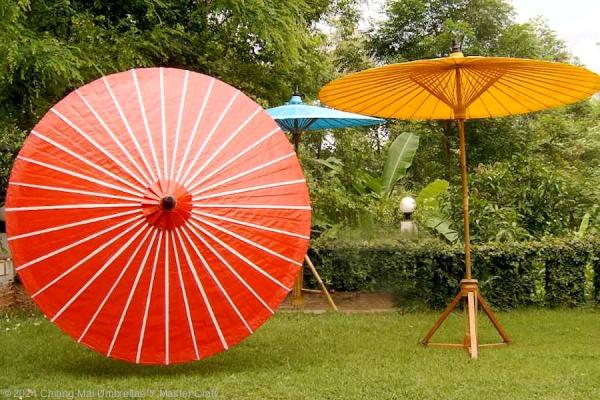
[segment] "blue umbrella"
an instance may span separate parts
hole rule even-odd
[[[268,109],[267,111],[272,118],[278,123],[282,130],[291,132],[293,136],[294,146],[297,153],[301,132],[308,131],[376,125],[383,123],[385,120],[357,114],[341,111],[320,106],[314,106],[308,105],[303,102],[300,94],[296,91],[288,102],[281,106]]]
[[[296,91],[288,102],[281,106],[266,110],[272,118],[276,121],[282,130],[291,132],[293,136],[294,148],[298,152],[301,132],[308,131],[376,125],[383,123],[386,120],[337,110],[319,106],[314,106],[308,105],[303,102],[300,94]],[[336,306],[328,292],[317,271],[308,256],[305,257],[306,262],[330,304],[334,310],[338,310]],[[302,291],[303,281],[301,273],[293,288],[292,301],[295,307],[302,305]]]

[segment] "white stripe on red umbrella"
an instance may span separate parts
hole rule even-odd
[[[7,197],[7,225],[10,245],[21,281],[45,314],[70,336],[104,355],[137,363],[168,364],[200,359],[229,348],[257,330],[284,298],[295,279],[308,245],[310,225],[310,204],[304,176],[288,141],[270,117],[255,103],[239,91],[211,77],[187,71],[165,68],[139,69],[104,77],[75,91],[60,102],[36,125],[15,162]]]

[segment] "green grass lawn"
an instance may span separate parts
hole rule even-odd
[[[69,398],[69,391],[86,390],[99,397],[130,390],[160,398],[160,390],[191,390],[190,396],[215,395],[222,399],[572,399],[600,399],[600,310],[576,309],[572,310],[526,310],[498,314],[515,343],[507,348],[482,349],[478,361],[471,361],[463,350],[426,348],[417,345],[418,340],[434,321],[437,313],[335,314],[309,314],[279,313],[247,340],[226,352],[204,361],[168,367],[137,366],[105,358],[73,342],[40,316],[2,316],[0,324],[0,389],[11,389],[0,393],[12,396],[27,388],[39,398]],[[439,335],[442,340],[461,340],[462,314],[454,314]],[[482,321],[481,335],[484,340],[495,340],[491,329]]]

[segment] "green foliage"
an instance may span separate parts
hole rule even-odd
[[[417,219],[421,222],[428,228],[433,229],[445,238],[450,242],[454,242],[459,239],[456,230],[451,228],[451,223],[443,213],[440,206],[439,198],[448,190],[449,184],[447,181],[438,179],[432,182],[420,191],[416,199],[417,205]]]
[[[417,242],[404,239],[396,232],[367,240],[323,237],[313,242],[313,256],[318,264],[321,275],[330,288],[337,290],[389,290],[398,294],[401,302],[414,301],[438,308],[445,306],[456,293],[464,273],[464,254],[461,246],[451,245],[438,240],[424,239]],[[597,261],[599,241],[595,239],[582,240],[572,237],[563,239],[545,238],[540,241],[497,243],[475,246],[473,252],[473,274],[479,281],[482,292],[493,306],[504,309],[531,305],[564,306],[575,306],[583,304],[585,297],[586,279],[584,271],[588,262],[593,262],[596,269],[595,293],[597,297],[600,271],[600,265]]]
[[[590,248],[579,241],[572,241],[566,242],[548,238],[545,244],[543,256],[543,261],[545,265],[545,301],[548,306],[576,306],[585,303],[585,266],[595,255]],[[592,246],[597,246],[599,243],[593,243]]]
[[[568,56],[564,42],[557,38],[555,33],[549,29],[543,20],[537,19],[518,25],[514,20],[514,9],[509,2],[502,0],[388,0],[386,10],[388,19],[372,30],[370,45],[373,52],[378,58],[396,61],[438,57],[447,55],[453,39],[459,39],[465,54],[487,56],[491,55],[533,58],[544,58],[556,60],[566,60]]]
[[[307,95],[313,95],[323,83],[330,79],[332,64],[325,48],[326,37],[313,26],[323,19],[351,7],[352,2],[342,0],[335,2],[298,0],[258,1],[215,0],[191,2],[187,0],[125,0],[119,1],[65,0],[19,0],[0,2],[0,141],[10,143],[10,150],[1,160],[2,181],[6,181],[6,175],[14,155],[8,153],[20,147],[24,136],[52,105],[73,89],[101,76],[135,67],[160,66],[184,68],[215,76],[243,90],[263,105],[278,104],[289,97],[292,90],[299,84]],[[5,186],[0,186],[0,198],[5,190]]]
[[[412,161],[419,146],[419,137],[411,132],[405,132],[398,136],[392,143],[388,149],[387,157],[386,158],[382,175],[382,194],[389,196],[392,192],[394,187],[398,180],[405,176],[408,169],[412,164]]]
[[[499,236],[504,236],[504,240],[510,239],[515,240],[525,239],[530,235],[538,237],[545,235],[564,235],[577,229],[584,214],[592,205],[593,199],[586,195],[585,189],[570,178],[565,176],[535,160],[525,158],[521,156],[506,162],[501,162],[486,166],[481,166],[471,179],[471,207],[475,216],[472,222],[473,235],[481,241],[503,239]],[[454,202],[458,202],[460,194],[456,192]]]

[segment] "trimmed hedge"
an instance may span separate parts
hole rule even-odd
[[[452,246],[436,240],[407,241],[386,239],[377,243],[337,240],[317,240],[312,243],[311,255],[324,281],[331,289],[341,291],[391,291],[397,294],[401,304],[408,301],[423,303],[433,308],[443,308],[457,292],[464,273],[463,249],[458,246]],[[540,241],[489,244],[473,246],[473,274],[479,281],[481,291],[492,305],[501,309],[532,305],[559,306],[576,306],[585,303],[586,268],[594,268],[594,297],[600,304],[600,242],[595,239],[561,238],[546,238]],[[307,272],[305,278],[310,284],[315,282]]]

